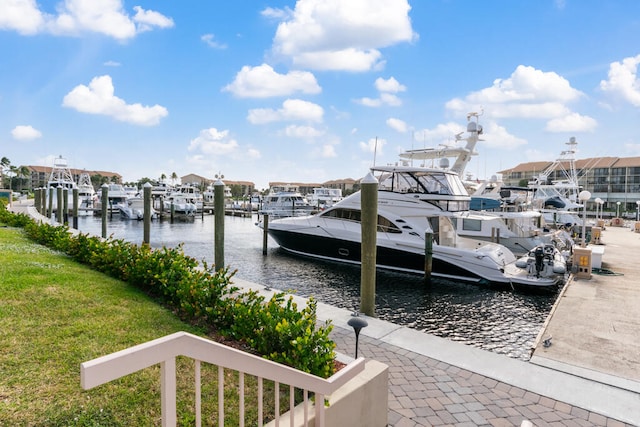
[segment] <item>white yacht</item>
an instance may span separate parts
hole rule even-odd
[[[313,189],[313,193],[307,195],[306,197],[308,202],[317,209],[321,210],[329,207],[343,199],[342,190],[338,188],[317,187]]]
[[[180,203],[185,203],[190,204],[195,206],[197,212],[202,212],[204,205],[204,198],[202,193],[197,185],[188,184],[184,184],[176,187],[169,193],[168,198],[169,201],[174,200],[180,200]]]
[[[144,220],[144,201],[143,197],[137,196],[128,198],[126,204],[119,204],[118,208],[122,217],[126,219]],[[158,216],[158,212],[152,207],[150,207],[151,211],[151,218]]]
[[[54,159],[54,164],[47,182],[46,190],[47,206],[49,206],[49,199],[52,189],[53,191],[53,196],[51,200],[52,211],[57,211],[58,200],[57,193],[57,189],[60,188],[67,191],[67,207],[70,211],[73,206],[73,190],[78,188],[78,187],[67,164],[67,160],[60,156]]]
[[[460,236],[457,232],[452,221],[456,214],[468,211],[470,199],[458,174],[449,170],[407,166],[381,166],[370,169],[378,181],[378,204],[377,267],[382,268],[423,274],[425,263],[425,233],[433,233],[432,276],[478,283],[490,283],[510,286],[553,287],[564,279],[564,274],[547,269],[533,272],[520,263],[516,266],[516,256],[503,245]],[[314,215],[283,218],[269,222],[268,233],[284,250],[297,254],[329,260],[358,264],[361,262],[361,193],[357,192],[321,212]]]
[[[261,216],[267,214],[272,218],[279,218],[301,216],[310,215],[316,208],[308,202],[299,192],[283,191],[282,192],[272,193],[264,197],[261,208],[258,212]]]
[[[192,197],[184,193],[178,192],[174,192],[169,195],[163,207],[169,212],[173,212],[175,214],[191,217],[195,216],[197,212],[197,207]]]
[[[78,188],[79,210],[79,214],[86,215],[90,213],[94,209],[94,205],[97,200],[97,195],[90,178],[89,174],[84,170],[79,177],[77,186]]]
[[[125,190],[123,184],[113,183],[109,183],[107,189],[107,203],[108,207],[106,208],[111,212],[118,212],[120,206],[126,206],[129,195]],[[102,205],[102,191],[99,191],[97,195],[96,210],[94,211],[97,215],[101,213]]]

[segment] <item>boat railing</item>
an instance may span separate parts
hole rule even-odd
[[[225,379],[237,375],[238,381],[237,393],[239,425],[244,427],[245,409],[245,376],[257,377],[257,413],[258,427],[265,424],[263,413],[267,409],[263,407],[264,380],[274,382],[274,408],[267,408],[273,410],[274,418],[271,423],[279,426],[281,417],[289,418],[289,424],[294,425],[296,403],[294,396],[296,390],[302,390],[302,401],[298,407],[303,414],[305,427],[311,424],[311,413],[316,414],[313,420],[315,427],[325,427],[325,399],[364,370],[365,358],[360,358],[350,363],[327,380],[266,359],[184,332],[176,333],[85,362],[81,364],[81,386],[87,390],[155,365],[160,364],[162,426],[175,426],[177,422],[177,371],[176,358],[181,356],[193,359],[195,376],[195,425],[199,427],[202,423],[202,397],[201,376],[203,364],[217,366],[218,425],[223,426],[225,417]],[[280,385],[289,387],[288,416],[280,411]],[[228,375],[231,370],[235,375]]]

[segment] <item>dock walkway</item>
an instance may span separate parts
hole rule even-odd
[[[455,342],[374,318],[366,318],[369,325],[360,332],[359,355],[381,361],[389,366],[389,400],[388,425],[395,427],[434,426],[519,426],[526,420],[537,426],[640,426],[640,314],[640,281],[635,281],[640,275],[640,234],[632,232],[630,227],[609,227],[603,232],[602,241],[606,248],[602,268],[615,274],[593,275],[591,279],[568,280],[541,333],[542,338],[552,336],[550,347],[538,344],[529,363]],[[331,319],[334,328],[332,335],[339,352],[353,356],[355,345],[355,333],[347,324],[352,312],[319,303],[317,311],[320,321]],[[234,278],[238,285],[259,289],[263,287]]]

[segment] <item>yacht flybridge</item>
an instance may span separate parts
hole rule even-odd
[[[470,198],[458,174],[450,170],[408,166],[378,166],[370,169],[378,181],[377,267],[406,272],[423,273],[425,262],[425,240],[427,233],[432,233],[434,240],[433,245],[432,276],[478,283],[490,283],[511,286],[548,287],[556,285],[564,279],[564,272],[559,269],[533,268],[524,268],[511,251],[502,245],[461,236],[457,233],[452,219],[455,215],[469,210]],[[316,215],[277,219],[269,223],[268,232],[283,249],[292,253],[317,258],[355,264],[361,263],[361,192],[356,192]],[[540,258],[537,265],[542,266],[548,261]],[[554,262],[550,253],[548,262]]]

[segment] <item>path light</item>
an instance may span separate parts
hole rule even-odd
[[[596,204],[596,220],[601,219],[602,213],[602,204],[605,202],[600,198],[599,197],[594,200],[594,201]],[[598,214],[598,209],[600,206],[600,217]]]
[[[586,236],[585,238],[586,232],[586,203],[591,197],[591,193],[585,190],[580,192],[578,196],[579,200],[583,203],[583,215],[582,234],[582,238],[581,247],[585,247],[586,245]]]
[[[354,329],[356,338],[355,355],[356,360],[358,357],[358,343],[360,330],[365,327],[369,325],[368,324],[366,320],[358,316],[353,316],[355,317],[350,318],[348,322],[348,325],[352,327]]]
[[[621,202],[618,201],[616,204],[617,204],[617,209],[616,218],[619,218],[619,211],[621,203]]]

